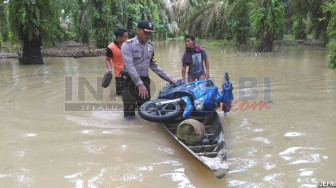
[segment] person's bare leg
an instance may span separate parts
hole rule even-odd
[[[191,77],[188,77],[188,83],[194,81],[195,81],[195,79]]]
[[[199,80],[205,80],[206,76],[205,78],[205,75],[201,75],[198,79]]]

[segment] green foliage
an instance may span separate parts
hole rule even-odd
[[[4,3],[4,0],[0,0],[0,31],[0,44],[1,46],[1,42],[7,42],[9,38],[8,37],[9,28],[8,21],[8,17],[7,4]]]
[[[328,36],[335,38],[336,36],[336,3],[334,0],[333,2],[329,2],[329,3],[324,5],[323,8],[323,12],[326,13],[330,13],[330,20],[327,29]],[[323,20],[328,18],[324,17],[320,19]]]
[[[296,40],[297,39],[307,39],[306,22],[303,18],[299,17],[296,17],[293,23],[293,25],[292,32]]]
[[[329,37],[334,39],[334,40],[330,42],[328,46],[331,50],[331,54],[329,56],[329,62],[328,67],[331,68],[335,68],[336,64],[336,2],[334,1],[335,2],[331,2],[325,5],[323,9],[324,12],[330,12],[330,20],[327,28],[327,32]]]
[[[285,6],[283,2],[279,0],[255,0],[254,2],[250,3],[252,10],[250,14],[250,19],[252,27],[257,36],[260,41],[259,48],[258,46],[258,51],[272,51],[273,43],[274,39],[278,38],[283,35],[284,17],[284,10]]]
[[[110,11],[112,1],[110,0],[92,0],[92,2],[93,6],[91,6],[90,13],[92,17],[91,18],[91,22],[93,25],[93,36],[95,40],[97,48],[104,48],[108,45],[111,40],[112,42],[113,34],[113,22],[115,21],[115,17],[111,14],[111,9]]]
[[[24,1],[9,1],[9,12],[11,24],[11,29],[14,35],[18,40],[23,41],[31,41],[37,38],[41,38],[43,42],[47,43],[51,41],[55,38],[55,28],[53,24],[59,24],[57,14],[53,8],[54,6],[53,1],[49,0],[26,0]]]
[[[251,4],[253,8],[253,9],[250,15],[251,25],[252,23],[252,28],[254,29],[255,33],[266,32],[270,34],[274,39],[276,37],[275,36],[280,34],[282,28],[284,23],[284,6],[285,6],[281,1],[277,0],[271,0],[259,1],[255,0],[255,2]]]
[[[284,35],[284,38],[282,39],[287,40],[294,40],[294,36],[292,35]]]
[[[331,50],[332,51],[331,54],[330,54],[328,59],[329,59],[328,67],[332,69],[336,67],[336,41],[332,42],[329,44],[329,47]]]
[[[137,24],[142,19],[147,19],[153,22],[156,31],[152,36],[152,40],[160,40],[187,33],[193,34],[200,38],[223,40],[229,40],[226,44],[245,45],[251,43],[259,43],[259,50],[264,51],[272,50],[273,40],[282,39],[284,34],[293,36],[297,39],[306,39],[310,36],[326,41],[335,39],[336,31],[335,0],[214,0],[106,0],[53,0],[32,0],[8,1],[0,0],[0,41],[14,41],[31,40],[35,38],[41,38],[44,45],[51,45],[64,40],[74,40],[85,43],[92,41],[96,43],[98,47],[105,48],[114,38],[114,30],[118,27],[128,28],[129,37],[135,37]],[[293,38],[285,36],[286,40]],[[253,36],[256,40],[250,40]],[[8,30],[10,26],[12,33]]]

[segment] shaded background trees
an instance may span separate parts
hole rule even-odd
[[[0,46],[1,48],[1,43],[9,41],[8,40],[9,27],[8,22],[8,5],[4,3],[4,0],[0,0],[0,29]]]
[[[5,0],[0,0],[0,23],[1,27],[0,34],[0,45],[7,41],[20,41],[23,48],[22,63],[42,63],[40,45],[47,46],[54,45],[65,40],[73,40],[84,43],[92,42],[99,48],[104,48],[114,39],[113,32],[117,27],[123,27],[128,29],[130,37],[136,36],[135,29],[139,20],[146,19],[152,21],[157,32],[153,34],[152,40],[160,40],[188,33],[200,38],[234,41],[238,46],[245,46],[251,42],[257,43],[256,51],[266,52],[273,50],[274,40],[282,39],[286,35],[291,35],[298,40],[316,39],[333,49],[335,37],[335,0],[75,0],[71,1],[63,0],[27,0],[23,1]]]

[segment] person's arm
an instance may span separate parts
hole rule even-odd
[[[207,80],[210,76],[209,69],[209,61],[207,57],[206,59],[204,59],[205,66],[206,70],[206,75],[205,76]]]
[[[154,51],[152,57],[150,61],[150,65],[149,65],[152,71],[156,73],[158,76],[167,81],[171,83],[175,83],[174,84],[176,83],[175,80],[171,79],[159,66],[156,62],[155,56],[154,55]]]
[[[202,57],[202,58],[204,61],[205,66],[206,70],[206,73],[205,76],[207,80],[210,76],[209,70],[210,71],[209,67],[209,63],[208,56],[204,48],[203,48],[201,53]]]
[[[110,48],[107,47],[106,50],[106,58],[105,62],[108,68],[108,70],[106,71],[112,72],[112,67],[111,60],[113,56],[113,54]]]
[[[132,53],[131,49],[131,43],[125,42],[124,42],[121,49],[124,66],[127,72],[136,86],[143,84],[143,83],[134,66],[133,61]]]
[[[108,68],[107,72],[108,70],[108,72],[112,72],[112,67],[110,59],[106,58],[106,61],[105,61]]]
[[[185,81],[186,79],[185,80],[186,70],[186,66],[184,65],[182,65],[182,82],[185,83],[187,82]]]

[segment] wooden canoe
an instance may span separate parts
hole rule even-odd
[[[206,116],[192,116],[188,119],[195,119],[203,123],[205,129],[207,141],[196,145],[190,146],[186,145],[183,141],[179,140],[176,134],[177,127],[182,120],[172,120],[167,122],[163,122],[163,126],[172,137],[183,147],[194,157],[198,160],[206,167],[215,174],[216,178],[223,178],[227,174],[228,170],[228,165],[226,159],[226,154],[224,136],[223,128],[217,112],[213,112]]]

